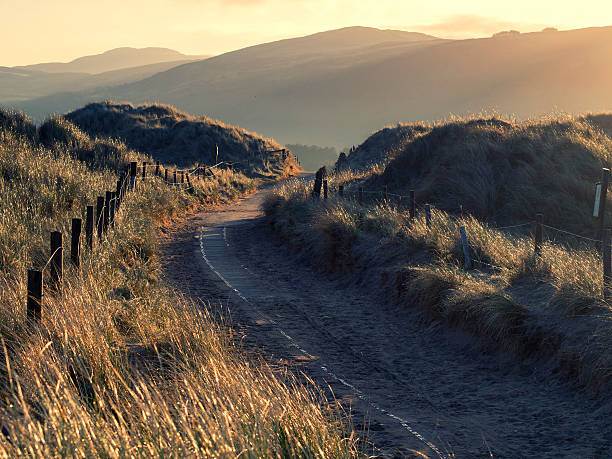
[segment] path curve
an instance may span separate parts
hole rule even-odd
[[[418,312],[402,306],[385,304],[371,293],[340,278],[330,279],[300,263],[290,251],[276,240],[261,217],[259,208],[268,190],[264,190],[224,208],[199,214],[166,234],[162,250],[165,272],[170,281],[193,297],[224,305],[244,337],[245,347],[265,354],[271,359],[290,363],[330,392],[345,405],[350,403],[357,428],[367,421],[369,437],[384,455],[410,457],[417,451],[431,457],[612,457],[609,416],[597,408],[597,403],[575,389],[550,380],[525,365],[513,364],[508,356],[483,353],[469,336],[425,322]]]

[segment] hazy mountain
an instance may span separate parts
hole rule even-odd
[[[65,111],[93,99],[110,98],[135,102],[159,102],[168,103],[194,114],[200,113],[274,137],[282,143],[295,143],[342,147],[359,142],[375,130],[398,121],[427,120],[491,109],[524,117],[558,110],[571,112],[602,111],[612,107],[612,26],[560,32],[549,31],[525,34],[510,33],[484,39],[446,41],[419,34],[363,28],[350,28],[250,47],[202,61],[178,66],[140,81],[102,91],[62,95],[31,101],[21,106],[37,115],[50,111]]]
[[[66,73],[70,72],[96,74],[123,69],[131,67],[137,67],[164,62],[169,62],[195,60],[202,59],[208,56],[190,56],[171,49],[151,47],[145,48],[137,48],[123,47],[110,50],[100,54],[80,57],[69,62],[65,63],[54,62],[50,63],[43,63],[18,67],[23,69],[40,71],[50,73]]]

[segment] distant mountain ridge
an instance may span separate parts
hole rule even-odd
[[[119,70],[133,67],[137,67],[165,62],[188,61],[203,59],[210,56],[189,56],[168,48],[152,47],[142,48],[122,47],[109,50],[99,54],[80,57],[66,63],[58,62],[41,63],[37,64],[15,67],[22,69],[39,71],[49,73],[82,73],[97,74]]]

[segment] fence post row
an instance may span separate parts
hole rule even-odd
[[[72,218],[71,235],[71,260],[72,264],[76,267],[80,267],[80,239],[82,227],[82,220],[79,218]]]
[[[63,274],[63,255],[62,234],[63,233],[56,231],[50,233],[50,248],[51,252],[50,267],[50,284],[53,289],[60,290]]]
[[[602,248],[603,270],[603,293],[604,299],[608,300],[610,298],[612,290],[612,275],[611,242],[611,235],[612,231],[610,229],[606,229],[603,231]]]

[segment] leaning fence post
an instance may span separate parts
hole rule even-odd
[[[416,218],[416,211],[415,194],[415,190],[410,190],[409,194],[410,198],[410,219],[412,219]]]
[[[327,200],[328,198],[328,182],[325,178],[323,181],[323,190],[324,200]]]
[[[53,231],[50,236],[50,248],[51,252],[50,267],[50,283],[53,288],[59,290],[63,275],[63,256],[62,233],[57,231]]]
[[[137,171],[137,162],[131,162],[130,165],[130,191],[133,191],[135,186]]]
[[[344,187],[343,185],[339,185],[338,188],[338,192],[340,197],[342,198],[344,194]]]
[[[93,206],[87,206],[86,211],[86,222],[85,226],[86,244],[89,249],[92,249],[93,245],[94,218],[94,210]]]
[[[110,210],[111,192],[106,190],[105,199],[103,213],[103,231],[105,234],[108,230],[110,217]]]
[[[96,210],[96,223],[97,235],[98,239],[102,239],[103,227],[103,217],[104,201],[104,197],[98,195],[97,199]]]
[[[114,227],[115,216],[116,208],[116,194],[115,192],[111,192],[111,196],[109,214],[109,223],[111,227]]]
[[[74,266],[79,267],[80,265],[80,239],[82,227],[82,220],[79,218],[72,218],[71,235],[71,261]]]
[[[426,204],[425,207],[426,228],[430,228],[431,224],[431,208],[430,204]]]
[[[543,240],[543,214],[540,213],[536,215],[536,224],[534,242],[534,251],[535,255],[539,255],[541,252],[541,248]]]
[[[43,288],[43,272],[39,270],[29,269],[27,273],[27,294],[26,313],[28,320],[39,322],[41,320]]]
[[[601,192],[598,212],[599,224],[598,234],[597,239],[601,240],[602,236],[603,226],[604,228],[605,214],[606,204],[607,190],[609,182],[610,173],[610,169],[606,168],[602,168],[601,187]]]
[[[460,229],[461,240],[462,244],[465,264],[466,269],[471,269],[472,267],[469,244],[467,237],[466,230],[464,226],[461,226]]]
[[[611,247],[611,230],[606,228],[603,232],[602,247],[603,271],[603,295],[606,300],[610,298],[612,290],[612,270]]]
[[[358,203],[361,205],[363,205],[363,187],[359,187],[358,190]]]

